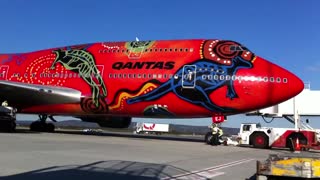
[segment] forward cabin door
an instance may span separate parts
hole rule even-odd
[[[196,82],[196,65],[184,65],[182,75],[182,87],[185,88],[195,88]]]

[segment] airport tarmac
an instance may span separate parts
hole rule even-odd
[[[61,180],[74,178],[78,180],[91,179],[99,180],[112,179],[210,179],[233,180],[255,179],[254,175],[256,168],[256,161],[266,159],[270,153],[281,153],[281,151],[269,150],[264,150],[249,148],[229,146],[219,146],[215,147],[207,145],[201,142],[193,142],[153,138],[151,139],[126,136],[90,136],[71,133],[36,133],[18,130],[18,133],[0,133],[0,180],[23,180],[27,179],[40,180]]]

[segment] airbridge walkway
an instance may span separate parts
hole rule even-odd
[[[320,117],[320,90],[311,90],[310,84],[305,84],[305,87],[303,91],[295,97],[277,105],[255,111],[250,112],[245,115],[250,116],[259,116],[271,118],[285,118],[290,122],[294,124],[296,129],[313,129],[308,123],[308,119],[305,123],[301,121],[301,116],[315,116]]]

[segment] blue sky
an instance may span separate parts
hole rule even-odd
[[[100,0],[54,0],[50,1],[28,0],[1,0],[0,5],[0,53],[24,52],[60,46],[101,41],[110,41],[133,40],[138,36],[140,40],[159,39],[205,38],[229,39],[241,42],[258,55],[280,65],[296,74],[305,81],[311,83],[311,88],[320,90],[320,82],[318,76],[320,69],[320,59],[317,55],[320,51],[320,47],[318,43],[320,39],[320,10],[320,0],[282,0],[258,1],[254,0],[240,1],[236,0],[222,1],[205,0],[201,1],[175,0],[155,0],[151,1],[145,0],[110,0],[106,1]],[[226,125],[235,127],[239,126],[239,122],[248,121],[262,121],[255,118],[249,118],[242,116],[230,117]],[[187,124],[187,123],[203,125],[209,123],[211,119],[197,120],[179,120],[178,123]],[[271,125],[282,126],[286,125],[285,120],[279,120]]]

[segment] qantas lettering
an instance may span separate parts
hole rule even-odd
[[[174,67],[175,62],[171,61],[167,62],[126,62],[128,63],[118,62],[114,63],[112,66],[113,69],[121,70],[122,69],[173,69]]]

